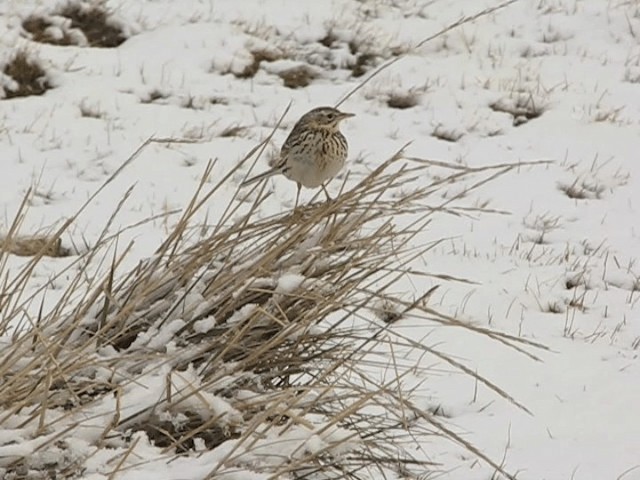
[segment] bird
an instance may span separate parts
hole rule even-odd
[[[340,122],[356,115],[351,113],[342,112],[332,107],[325,106],[315,108],[304,114],[297,122],[281,147],[279,157],[272,168],[243,182],[243,186],[249,185],[278,174],[282,174],[287,178],[296,182],[297,190],[295,205],[297,208],[301,187],[312,188],[322,187],[326,195],[330,198],[324,185],[337,175],[343,168],[348,154],[348,142],[339,129]]]

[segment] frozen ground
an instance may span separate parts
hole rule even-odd
[[[292,109],[275,135],[274,152],[300,114],[314,106],[335,103],[373,71],[355,79],[351,72],[372,53],[374,65],[402,54],[402,58],[354,94],[340,108],[358,114],[342,128],[350,143],[349,183],[355,181],[409,141],[406,155],[453,162],[472,167],[517,161],[552,160],[549,164],[523,168],[490,182],[462,199],[464,205],[497,210],[492,213],[437,217],[415,242],[445,240],[417,262],[417,268],[468,280],[474,283],[434,280],[398,285],[398,294],[407,298],[440,284],[430,303],[464,320],[545,344],[549,350],[533,350],[537,361],[478,335],[404,318],[391,332],[438,345],[502,388],[531,411],[529,415],[463,375],[450,373],[445,365],[421,385],[421,402],[445,416],[452,428],[521,479],[640,479],[640,265],[637,260],[640,236],[640,3],[636,0],[523,0],[454,30],[415,50],[410,47],[461,17],[495,4],[491,1],[451,0],[393,2],[385,0],[301,2],[284,0],[111,2],[116,16],[130,38],[117,48],[64,47],[31,42],[19,25],[30,13],[52,11],[52,2],[1,1],[0,30],[2,62],[24,45],[44,62],[53,87],[44,95],[0,101],[0,195],[5,229],[30,186],[35,188],[22,231],[39,232],[70,216],[135,149],[149,137],[191,139],[194,143],[152,144],[78,217],[65,244],[80,247],[95,240],[128,188],[135,186],[113,229],[156,216],[156,220],[123,233],[123,242],[134,240],[131,265],[152,252],[176,217],[170,213],[188,201],[208,160],[216,158],[220,176],[268,133],[290,101]],[[420,447],[440,466],[441,478],[489,480],[493,470],[449,444],[432,438]],[[291,208],[296,186],[276,177],[264,214]],[[286,88],[279,72],[304,64],[316,75],[307,87]],[[172,463],[167,478],[200,478],[208,469],[186,459]],[[35,289],[65,265],[66,259],[54,259],[40,264],[31,281]],[[253,51],[267,52],[271,57],[248,75]],[[102,478],[98,456],[85,478]],[[53,302],[61,285],[52,285],[45,301]],[[134,478],[161,478],[150,468]],[[445,196],[458,194],[464,186],[453,183]],[[208,220],[221,214],[214,204],[209,206]],[[399,100],[416,104],[409,108],[392,108]],[[233,177],[228,188],[231,195],[241,178]],[[27,260],[11,257],[14,268]]]

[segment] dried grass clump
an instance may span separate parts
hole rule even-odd
[[[409,50],[408,46],[404,45],[397,45],[381,44],[378,36],[373,32],[357,32],[356,36],[348,42],[348,49],[352,56],[349,62],[349,68],[353,77],[358,78],[363,76],[371,70],[378,64],[385,59],[394,58],[398,58],[406,54]],[[333,38],[334,34],[330,31],[325,38],[322,39],[320,43],[324,44]]]
[[[4,87],[4,95],[6,99],[36,95],[41,95],[46,91],[52,88],[48,80],[46,71],[38,59],[25,50],[19,50],[10,61],[5,64],[2,70],[4,74],[13,81]]]
[[[389,94],[386,102],[388,107],[396,109],[407,109],[412,108],[419,104],[421,92],[414,90],[410,90],[405,92],[397,92]]]
[[[458,128],[448,128],[442,125],[437,125],[431,134],[434,137],[444,141],[451,142],[456,142],[460,140],[464,135],[464,131]]]
[[[26,235],[28,236],[8,237],[0,237],[0,250],[18,256],[36,256],[38,255],[52,257],[65,257],[71,255],[71,251],[67,248],[62,246],[62,242],[60,238],[51,237],[43,235]]]
[[[248,128],[247,126],[240,125],[236,124],[232,124],[222,130],[219,134],[220,137],[239,137],[245,134]]]
[[[251,56],[251,62],[249,63],[243,68],[237,72],[233,71],[231,72],[236,78],[245,79],[253,78],[257,74],[260,69],[262,62],[272,62],[283,58],[283,53],[275,49],[271,50],[267,49],[254,49],[249,52]]]
[[[365,478],[372,475],[419,475],[433,468],[423,451],[414,449],[416,439],[431,435],[445,436],[505,473],[504,469],[446,427],[439,417],[416,406],[403,386],[404,378],[425,367],[398,363],[389,355],[389,375],[381,379],[379,365],[385,353],[417,349],[469,374],[498,394],[518,404],[502,390],[445,353],[388,330],[390,325],[377,321],[370,308],[391,300],[385,291],[408,272],[408,264],[430,247],[410,245],[412,237],[425,229],[432,216],[443,211],[458,213],[451,200],[428,207],[430,198],[437,199],[439,189],[458,179],[478,177],[475,187],[517,165],[468,170],[455,166],[448,177],[409,190],[406,183],[417,177],[424,178],[434,162],[395,155],[351,189],[329,202],[313,204],[266,218],[257,213],[266,196],[260,192],[247,211],[246,202],[231,202],[206,239],[194,242],[193,215],[219,195],[244,162],[268,144],[268,137],[239,166],[204,193],[214,166],[209,164],[200,186],[172,232],[152,257],[125,274],[119,267],[127,251],[120,253],[106,235],[70,268],[74,273],[56,306],[32,319],[24,311],[37,297],[26,290],[26,281],[39,260],[34,258],[17,276],[7,277],[0,262],[3,281],[0,297],[0,428],[30,446],[0,459],[0,476],[6,479],[26,474],[63,478],[92,473],[86,467],[96,453],[107,457],[100,473],[112,477],[120,471],[136,476],[155,461],[165,466],[172,459],[196,453],[209,470],[204,479],[236,472],[269,474],[271,478]],[[394,316],[424,316],[434,322],[473,330],[522,351],[521,340],[468,325],[434,311],[425,303],[433,288],[411,302],[394,300]],[[88,273],[106,257],[111,263],[101,277]],[[412,220],[401,229],[395,224],[400,215]],[[56,234],[73,223],[73,217]]]
[[[590,181],[584,178],[577,178],[571,183],[558,183],[558,189],[563,192],[564,192],[567,197],[577,200],[594,199],[601,199],[607,187],[602,183],[598,183],[597,181]]]
[[[360,53],[356,55],[355,59],[350,67],[352,74],[353,78],[359,78],[366,74],[375,64],[379,57],[372,53]]]
[[[308,86],[317,75],[311,68],[306,65],[301,65],[280,71],[278,75],[283,81],[285,87],[293,89],[302,88]]]
[[[25,19],[22,24],[23,29],[30,34],[32,39],[37,42],[62,46],[75,45],[87,45],[91,47],[108,48],[115,48],[124,42],[127,38],[124,32],[113,19],[111,13],[107,9],[104,1],[93,2],[79,1],[70,1],[65,5],[46,16],[32,15]]]
[[[152,89],[144,93],[140,100],[141,103],[145,104],[158,103],[162,103],[159,101],[164,101],[171,97],[171,93],[161,90],[157,88],[152,88]]]
[[[22,27],[30,36],[31,40],[40,43],[62,46],[75,45],[77,41],[68,29],[58,29],[54,28],[54,20],[48,17],[37,15],[31,15],[22,21]]]
[[[514,98],[510,97],[506,97],[490,104],[489,108],[496,112],[507,113],[513,117],[513,125],[516,127],[524,124],[531,120],[538,118],[544,113],[546,106],[543,102],[537,100],[531,95],[521,94]]]

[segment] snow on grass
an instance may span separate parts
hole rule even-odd
[[[119,283],[104,272],[153,271],[158,247],[173,232],[208,166],[203,189],[217,187],[183,235],[195,244],[234,224],[257,202],[254,221],[291,211],[296,187],[280,176],[266,181],[264,193],[237,191],[245,175],[265,169],[300,114],[315,106],[336,103],[386,61],[398,60],[349,97],[343,108],[358,115],[343,130],[350,143],[349,167],[328,187],[333,196],[348,191],[408,142],[404,155],[425,167],[387,196],[401,198],[418,188],[433,186],[420,208],[433,211],[428,224],[412,234],[411,245],[422,251],[392,285],[374,275],[366,290],[385,289],[384,296],[366,307],[387,323],[376,335],[387,340],[363,367],[373,378],[399,379],[393,389],[407,392],[412,401],[520,479],[640,478],[636,445],[640,421],[631,409],[640,399],[637,351],[640,347],[639,184],[640,96],[638,89],[640,11],[637,2],[594,0],[520,1],[450,31],[416,49],[411,47],[465,15],[471,15],[496,3],[449,0],[295,2],[291,0],[106,2],[106,26],[127,38],[117,46],[96,46],[64,4],[32,0],[1,3],[0,110],[0,201],[5,209],[0,229],[3,283],[23,291],[23,305],[12,295],[2,300],[2,353],[11,351],[16,327],[33,328],[63,298],[81,299],[101,282]],[[191,325],[190,339],[217,335],[221,317],[210,309],[217,303],[205,286],[217,277],[202,264],[189,291],[161,290],[175,294],[145,311],[146,318],[169,311],[164,322],[141,330],[130,340],[141,356],[127,364],[135,373],[119,398],[107,395],[81,413],[91,419],[62,445],[47,436],[82,419],[65,412],[68,398],[50,398],[40,425],[35,404],[10,404],[13,393],[5,389],[0,420],[0,456],[3,469],[35,451],[32,478],[54,458],[85,462],[84,478],[103,479],[122,466],[115,478],[204,478],[236,448],[232,437],[210,450],[212,438],[198,437],[178,447],[199,452],[175,458],[159,431],[170,426],[176,436],[195,427],[189,412],[197,411],[200,422],[229,413],[239,423],[233,408],[191,369],[181,377],[144,357],[171,353],[178,360],[202,361],[185,342],[185,328]],[[234,299],[264,289],[285,297],[304,287],[315,295],[334,295],[342,286],[308,278],[298,268],[311,258],[318,273],[332,264],[321,248],[339,254],[326,239],[331,222],[312,227],[277,261],[239,283]],[[411,442],[433,465],[427,473],[453,479],[502,478],[458,444],[415,435]],[[301,425],[282,433],[274,427],[255,447],[264,454],[242,460],[244,443],[235,454],[242,469],[218,473],[239,478],[268,478],[254,468],[261,461],[274,466],[279,440],[297,444],[286,452],[319,453],[328,439]],[[42,67],[31,85],[48,87],[44,94],[9,98],[18,85],[5,67],[19,52]],[[110,373],[102,367],[120,354],[98,341],[77,354],[102,366],[83,380],[110,385]],[[470,329],[494,331],[548,347],[527,349],[526,356]],[[532,413],[527,415],[489,386],[424,348],[446,353],[508,394]],[[485,182],[468,171],[492,165],[537,160],[547,162],[522,166]],[[184,393],[186,408],[155,413],[152,408],[174,388]],[[225,319],[237,327],[260,311],[258,295]],[[144,429],[102,438],[112,422],[135,422],[152,417]],[[91,307],[67,340],[77,342],[103,308]],[[31,363],[25,354],[0,366],[4,381]],[[242,157],[272,133],[264,154],[252,168]],[[415,212],[400,211],[391,217],[396,228],[414,228]],[[40,244],[45,252],[65,251],[32,263]],[[106,187],[74,218],[77,210],[113,175]],[[303,202],[320,202],[314,191],[303,191]],[[72,217],[74,222],[56,239],[55,231]],[[255,259],[245,259],[234,272],[239,275]],[[254,394],[254,385],[236,397],[244,400]],[[441,326],[447,313],[458,327]],[[229,260],[224,257],[208,259],[213,267]],[[150,136],[154,140],[126,162]],[[290,110],[280,124],[277,120],[291,101]],[[304,338],[306,332],[296,330],[289,338]],[[218,384],[235,385],[232,374]],[[10,283],[26,271],[25,283]],[[167,279],[159,268],[153,282]],[[19,230],[11,229],[18,212]],[[104,240],[117,234],[117,245]]]

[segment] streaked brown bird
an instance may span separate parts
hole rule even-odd
[[[326,194],[325,184],[339,173],[344,166],[348,152],[348,144],[346,139],[339,129],[339,125],[342,120],[354,116],[354,114],[342,112],[332,107],[319,107],[313,109],[302,116],[296,124],[282,146],[280,152],[280,156],[275,166],[263,173],[246,180],[242,185],[249,185],[277,174],[282,174],[287,178],[297,182],[296,207],[298,203],[301,187],[312,188],[322,187]]]

